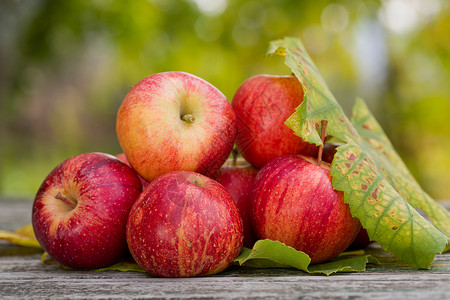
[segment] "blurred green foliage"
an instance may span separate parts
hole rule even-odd
[[[159,72],[177,70],[192,73],[214,84],[231,100],[235,91],[246,78],[261,73],[284,74],[289,71],[278,58],[265,59],[269,41],[287,36],[300,37],[345,111],[350,114],[355,97],[360,96],[366,100],[402,157],[426,191],[436,198],[450,198],[450,128],[448,121],[450,110],[450,6],[447,0],[394,0],[372,1],[342,0],[338,1],[258,0],[249,1],[229,0],[138,0],[134,1],[96,0],[87,1],[75,0],[58,1],[52,0],[23,1],[3,0],[0,4],[0,195],[31,198],[47,174],[64,159],[83,152],[99,151],[114,154],[121,152],[115,133],[115,115],[120,104],[130,87],[146,76]]]

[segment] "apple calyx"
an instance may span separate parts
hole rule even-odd
[[[195,117],[191,114],[186,114],[180,117],[181,119],[182,120],[189,124],[193,124],[195,121]]]
[[[323,153],[323,149],[325,141],[325,135],[326,129],[328,122],[327,120],[321,120],[321,139],[322,143],[319,147],[318,155],[317,160],[317,165],[321,165]]]
[[[191,182],[193,184],[197,186],[202,187],[202,186],[199,181],[195,180]]]
[[[76,200],[71,198],[60,192],[59,191],[55,197],[56,199],[61,200],[66,204],[72,208],[72,209],[76,207],[77,203],[77,201]]]

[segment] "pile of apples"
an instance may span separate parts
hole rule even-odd
[[[84,269],[104,267],[118,262],[130,254],[140,267],[154,275],[165,277],[185,277],[216,274],[228,268],[244,246],[251,247],[258,238],[277,240],[306,253],[311,257],[311,263],[320,263],[335,257],[350,246],[360,230],[360,222],[352,216],[341,192],[335,191],[331,184],[330,165],[335,149],[318,147],[304,142],[283,123],[303,100],[303,88],[295,76],[258,75],[247,79],[238,89],[231,104],[217,88],[200,78],[184,72],[165,72],[152,75],[138,82],[126,96],[117,113],[116,126],[117,136],[123,152],[115,156],[103,153],[85,153],[69,158],[60,164],[47,176],[37,192],[33,205],[32,223],[36,237],[45,251],[58,262],[71,268]],[[241,157],[229,158],[235,146]]]

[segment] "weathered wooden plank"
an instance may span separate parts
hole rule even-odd
[[[0,297],[17,299],[62,298],[104,299],[125,298],[197,298],[204,299],[227,298],[252,298],[256,299],[275,298],[342,299],[411,299],[450,299],[450,254],[437,255],[431,270],[416,270],[399,262],[395,257],[384,252],[378,246],[368,249],[384,263],[380,265],[368,265],[367,272],[327,276],[311,276],[296,270],[233,268],[215,276],[181,279],[154,278],[145,273],[109,271],[102,272],[66,270],[55,264],[43,265],[40,261],[40,253],[0,241]],[[0,205],[0,228],[10,230],[14,229],[29,222],[31,217],[31,201],[19,200],[1,200]]]
[[[291,270],[250,270],[234,269],[217,276],[182,279],[173,279],[153,278],[144,273],[124,272],[92,272],[64,270],[56,265],[40,265],[38,254],[33,256],[1,258],[0,277],[1,296],[24,298],[31,296],[35,298],[72,298],[76,297],[97,298],[131,298],[135,297],[158,298],[186,298],[241,298],[245,297],[258,298],[296,298],[307,297],[311,299],[344,298],[369,298],[373,299],[382,298],[404,299],[408,298],[421,299],[444,299],[450,297],[449,286],[449,273],[437,271],[401,271],[379,270],[371,272],[341,275],[327,277],[321,276],[304,276],[303,273]]]

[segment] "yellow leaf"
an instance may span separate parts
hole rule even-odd
[[[0,239],[3,239],[15,244],[27,247],[30,247],[41,248],[41,247],[34,234],[34,232],[31,224],[28,224],[18,229],[17,231],[13,232],[2,230],[0,230]]]

